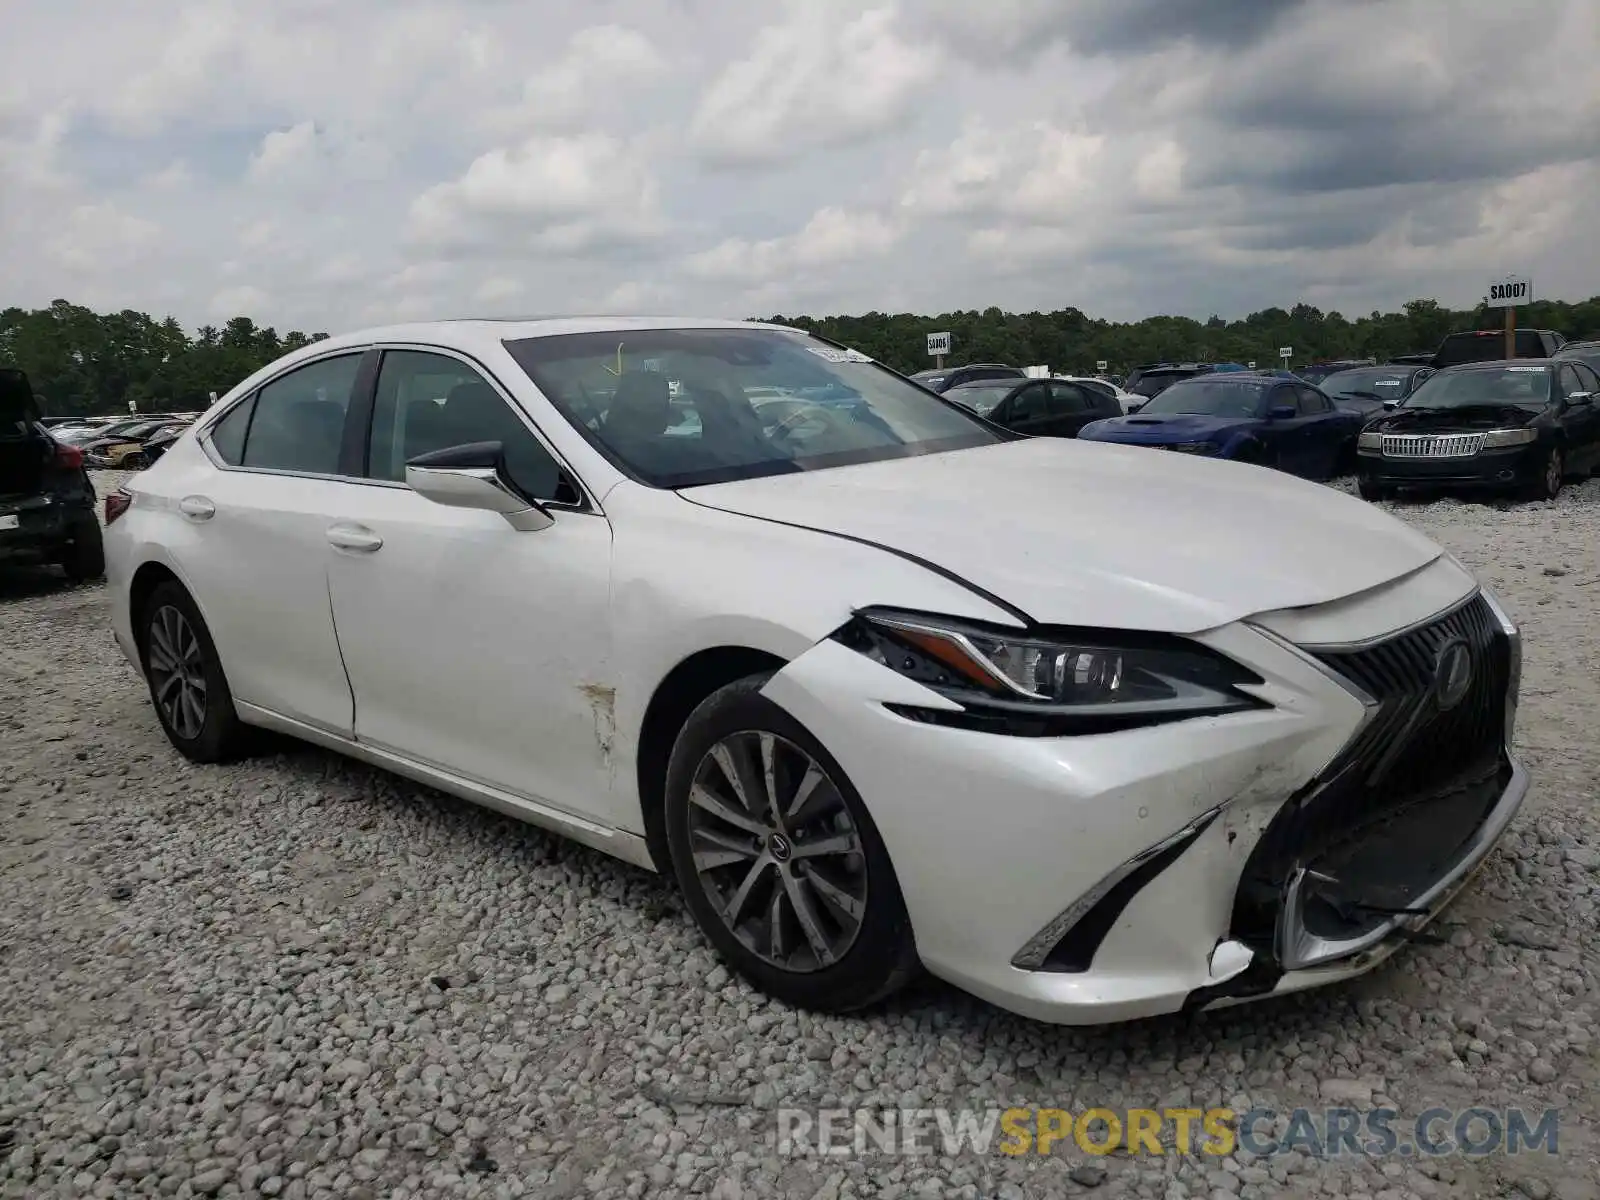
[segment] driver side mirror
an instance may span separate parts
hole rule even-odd
[[[1292,419],[1298,415],[1296,407],[1291,405],[1278,405],[1271,408],[1268,413],[1269,420],[1285,420]]]
[[[1140,401],[1138,402],[1130,403],[1127,409],[1128,414],[1138,413],[1145,405],[1148,401]]]
[[[439,505],[498,513],[515,529],[522,531],[538,531],[549,527],[555,520],[542,505],[526,500],[511,487],[505,476],[503,446],[498,440],[445,448],[418,456],[408,461],[406,467],[406,485],[425,498]]]
[[[1387,399],[1382,401],[1382,406],[1387,410],[1398,408],[1400,403],[1398,399]]]
[[[1591,405],[1593,402],[1593,393],[1586,391],[1569,392],[1566,398],[1569,404],[1574,405]]]

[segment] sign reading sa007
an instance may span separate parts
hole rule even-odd
[[[936,357],[948,355],[951,351],[952,336],[950,332],[940,332],[927,334],[927,355]]]
[[[1486,302],[1488,307],[1511,307],[1530,303],[1532,296],[1530,277],[1508,276],[1493,282],[1489,285]]]

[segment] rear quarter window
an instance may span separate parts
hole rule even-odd
[[[236,405],[212,427],[209,437],[213,450],[227,465],[238,466],[242,462],[246,437],[256,397],[253,395]]]

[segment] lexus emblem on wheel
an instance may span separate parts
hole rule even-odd
[[[1434,675],[1434,693],[1438,709],[1443,712],[1454,708],[1466,697],[1472,682],[1472,661],[1469,647],[1465,639],[1453,638],[1442,645],[1437,653]]]

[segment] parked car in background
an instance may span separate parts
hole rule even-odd
[[[1320,385],[1327,377],[1337,373],[1361,367],[1375,365],[1375,359],[1368,358],[1356,360],[1333,360],[1309,364],[1296,370],[1295,374],[1309,382]]]
[[[1229,459],[1272,467],[1312,479],[1330,479],[1352,466],[1355,438],[1363,422],[1361,416],[1341,409],[1313,385],[1252,372],[1197,377],[1171,384],[1133,415],[1093,423],[1080,431],[1080,439],[1156,447],[1193,455]]]
[[[142,443],[142,454],[145,465],[154,464],[180,438],[189,430],[193,422],[185,421],[172,423],[155,431]]]
[[[116,639],[147,684],[156,717],[177,752],[201,762],[245,752],[249,725],[279,730],[523,818],[673,878],[706,939],[744,977],[785,1003],[838,1012],[877,1003],[926,968],[981,997],[1039,1019],[1082,1025],[1208,1008],[1349,979],[1379,965],[1447,905],[1501,837],[1528,789],[1508,744],[1517,693],[1517,628],[1468,572],[1414,528],[1353,497],[1274,473],[1056,438],[1013,438],[859,354],[796,330],[752,322],[590,319],[433,323],[337,336],[296,351],[246,379],[158,462],[107,499],[108,599]],[[768,434],[743,393],[753,385],[854,394],[860,408],[815,406],[815,428]],[[694,402],[697,433],[676,436],[669,378]],[[1439,678],[1451,681],[1448,712],[1431,703]]]
[[[1384,361],[1389,365],[1406,365],[1431,366],[1435,356],[1434,352],[1392,355]]]
[[[1382,413],[1387,405],[1396,404],[1409,395],[1423,381],[1435,374],[1433,368],[1425,366],[1389,366],[1361,367],[1332,374],[1322,379],[1321,388],[1338,406],[1360,414],[1369,419]]]
[[[1100,392],[1116,401],[1120,413],[1132,412],[1145,398],[1123,388],[1109,379],[1099,377],[1059,376],[1061,380]]]
[[[1157,395],[1166,388],[1179,381],[1210,373],[1215,369],[1211,364],[1197,363],[1179,364],[1156,364],[1138,368],[1130,374],[1126,390],[1146,400]]]
[[[961,366],[920,371],[909,377],[931,391],[940,392],[971,382],[990,380],[1021,379],[1028,377],[1022,369],[1001,364],[985,363],[974,363]]]
[[[1557,360],[1575,360],[1583,362],[1596,372],[1600,372],[1600,340],[1586,340],[1565,343],[1553,357]]]
[[[152,418],[145,416],[130,418],[115,418],[105,421],[79,426],[58,426],[52,433],[58,440],[81,446],[85,443],[97,438],[117,436],[132,430],[141,428],[152,423]]]
[[[0,563],[58,563],[75,582],[98,578],[105,570],[101,527],[95,512],[95,492],[84,468],[82,451],[53,439],[46,428],[38,423],[38,411],[27,375],[18,369],[0,368]]]
[[[1386,499],[1401,488],[1488,489],[1519,492],[1526,499],[1555,499],[1567,478],[1584,475],[1600,467],[1600,374],[1578,360],[1503,360],[1460,366],[1442,371],[1424,382],[1394,410],[1369,424],[1359,436],[1357,469],[1360,494],[1367,499]]]
[[[123,428],[115,432],[106,431],[78,443],[89,466],[99,469],[118,469],[139,470],[149,465],[150,459],[145,449],[149,439],[164,430],[172,428],[187,428],[187,423],[167,418],[158,418]]]
[[[1028,380],[1009,386],[1004,383],[972,383],[945,390],[944,397],[964,406],[993,423],[1019,433],[1031,436],[1075,437],[1080,429],[1089,422],[1123,414],[1123,408],[1113,396],[1074,380]]]
[[[1447,336],[1428,363],[1437,370],[1466,363],[1505,360],[1506,336],[1503,329],[1456,332]],[[1554,355],[1565,343],[1565,337],[1556,331],[1518,328],[1514,334],[1516,358],[1546,359]]]

